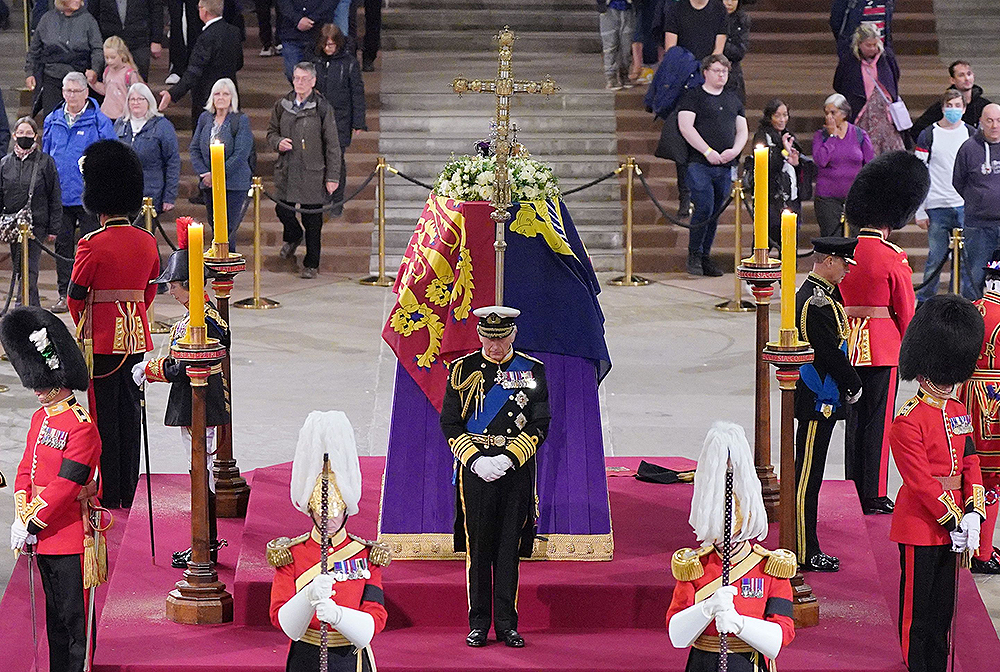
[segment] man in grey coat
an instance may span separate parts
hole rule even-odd
[[[283,225],[283,244],[279,255],[285,259],[291,259],[304,234],[306,247],[301,278],[314,278],[318,271],[323,220],[322,207],[339,185],[341,153],[333,107],[319,92],[315,91],[316,68],[311,62],[299,62],[293,70],[293,91],[276,102],[273,108],[267,134],[267,143],[279,153],[274,172],[274,182],[279,201],[276,205],[276,212]],[[310,212],[301,212],[301,225],[296,218],[295,204]]]

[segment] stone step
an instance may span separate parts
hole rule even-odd
[[[894,20],[904,13],[911,12],[926,13],[934,11],[934,0],[908,0],[897,5],[894,15]],[[825,13],[829,17],[831,4],[830,0],[796,0],[795,7],[796,11]],[[761,11],[788,11],[788,0],[759,0],[751,9],[751,14]],[[956,0],[945,0],[950,3]]]
[[[594,154],[603,156],[616,153],[616,140],[613,134],[595,135],[588,133],[559,133],[543,134],[519,132],[516,138],[533,154],[551,155],[556,154],[572,154],[579,155]],[[381,132],[377,149],[384,154],[414,154],[420,152],[439,155],[443,152],[456,152],[461,153],[472,147],[477,140],[476,135],[430,134],[423,137],[405,133]]]
[[[447,30],[457,39],[465,40],[472,32],[484,33],[488,36],[496,34],[501,27],[508,26],[515,32],[515,54],[522,49],[521,39],[522,33],[536,31],[541,25],[550,31],[582,32],[591,31],[599,34],[599,16],[593,6],[556,11],[540,8],[534,2],[526,6],[520,2],[521,8],[516,11],[492,4],[487,8],[468,7],[459,12],[451,8],[418,9],[393,7],[382,12],[383,30],[389,33],[399,30],[420,30],[424,31]]]
[[[786,31],[823,33],[832,44],[833,37],[829,23],[830,14],[828,2],[825,11],[805,11],[800,9],[801,3],[796,3],[796,11],[788,11],[787,6],[779,10],[763,10],[754,5],[749,8],[748,13],[752,21],[751,30],[751,44],[755,46],[756,37],[770,33],[782,33]],[[909,32],[933,32],[935,28],[935,17],[933,11],[921,12],[912,11],[907,2],[907,11],[895,10],[893,22],[893,30],[894,40],[896,35]]]
[[[429,93],[383,93],[380,113],[406,112],[411,113],[430,111],[437,112],[452,111],[458,117],[468,114],[485,118],[493,118],[496,98],[480,94],[468,94],[461,96],[454,94],[449,88]],[[595,89],[565,90],[548,96],[536,95],[515,96],[511,104],[511,115],[513,119],[520,116],[522,110],[530,110],[528,116],[544,111],[552,112],[598,110],[610,110],[613,92]]]
[[[427,111],[422,113],[411,113],[401,110],[385,110],[380,113],[380,138],[390,133],[431,134],[435,136],[448,133],[467,135],[471,137],[486,137],[493,116],[485,111],[480,114],[466,113],[458,115],[448,112]],[[545,110],[538,110],[523,105],[510,119],[519,127],[519,140],[525,132],[538,133],[557,133],[569,130],[580,133],[601,134],[614,134],[616,129],[615,115],[608,113],[599,113],[593,110],[566,110],[556,116]]]
[[[382,46],[384,50],[408,50],[445,52],[470,50],[488,53],[494,50],[493,36],[502,25],[491,28],[482,27],[478,30],[463,33],[460,40],[451,30],[411,30],[396,32],[382,33]],[[522,31],[517,33],[514,52],[516,65],[516,54],[557,52],[562,53],[601,53],[601,39],[597,30],[559,32],[551,31]]]
[[[484,10],[503,9],[512,14],[524,10],[525,3],[521,0],[390,0],[388,8],[383,10],[383,17],[390,11],[397,10],[401,11],[406,10],[412,13],[419,11],[430,10],[448,9],[454,12],[463,12],[467,10]],[[532,0],[530,5],[533,9],[546,10],[549,14],[577,10],[588,10],[596,14],[594,3],[589,0]]]

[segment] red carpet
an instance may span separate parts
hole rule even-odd
[[[670,552],[694,541],[687,522],[690,485],[653,485],[613,476],[609,484],[617,554],[612,562],[532,562],[522,564],[519,611],[528,646],[518,652],[496,644],[480,650],[466,648],[464,563],[452,561],[395,561],[384,573],[389,626],[373,643],[380,671],[521,670],[682,670],[687,652],[672,649],[663,630],[663,617],[673,585],[669,570]],[[247,521],[220,520],[220,532],[231,544],[220,553],[220,578],[235,595],[237,624],[218,626],[180,626],[164,619],[164,599],[182,572],[169,568],[169,551],[188,545],[187,477],[154,475],[154,504],[157,526],[157,566],[151,566],[144,498],[138,498],[122,539],[103,606],[95,668],[98,672],[257,671],[279,672],[284,666],[287,639],[266,622],[271,570],[263,559],[264,543],[276,536],[293,536],[308,529],[308,520],[290,506],[287,487],[290,464],[255,471]],[[821,602],[821,626],[801,631],[779,658],[780,670],[902,672],[895,621],[899,553],[886,537],[889,517],[862,517],[851,483],[828,481],[822,490],[820,534],[826,551],[841,556],[843,570],[836,574],[807,576]],[[960,669],[968,671],[991,669],[1000,656],[1000,644],[970,576],[963,579],[958,631]],[[29,670],[31,659],[25,575],[21,561],[1,605],[7,626],[0,636],[5,671]],[[361,515],[351,521],[350,529],[363,537],[375,533],[383,458],[362,458],[365,492]],[[637,466],[638,458],[613,458],[608,465]],[[673,459],[656,459],[667,466],[684,466]]]

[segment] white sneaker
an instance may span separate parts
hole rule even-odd
[[[172,85],[177,84],[180,80],[180,76],[175,73],[170,73],[164,81],[166,85]]]
[[[271,57],[275,55],[275,49],[272,47],[267,47],[260,50],[259,56],[264,57]]]
[[[283,45],[279,43],[279,44],[275,45],[274,50],[276,55],[281,55],[283,51]]]

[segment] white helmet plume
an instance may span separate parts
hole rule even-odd
[[[310,499],[322,470],[324,452],[329,455],[331,473],[335,478],[334,484],[341,494],[348,515],[357,515],[362,485],[359,460],[352,425],[343,411],[312,411],[300,431],[293,461],[290,488],[291,500],[296,509],[308,515]]]
[[[755,538],[763,540],[768,532],[766,512],[763,501],[760,481],[756,473],[751,450],[743,428],[737,424],[719,421],[715,423],[707,434],[694,476],[694,490],[689,521],[699,541],[705,544],[723,543],[725,505],[725,475],[728,461],[732,465],[734,505],[732,539],[733,543]]]

